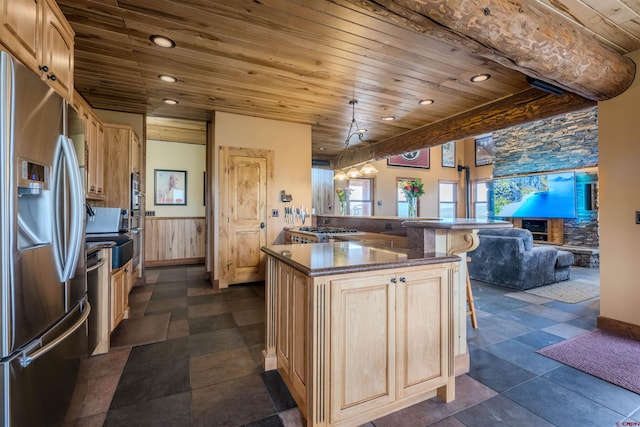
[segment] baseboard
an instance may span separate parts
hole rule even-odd
[[[614,319],[609,318],[602,316],[598,316],[597,321],[597,327],[602,330],[621,336],[639,341],[640,341],[640,325],[637,325]]]
[[[185,265],[200,264],[204,263],[204,258],[185,258],[181,259],[177,259],[157,260],[146,260],[144,264],[145,267],[172,266],[170,265]]]
[[[458,355],[455,356],[454,364],[455,376],[460,376],[460,375],[468,373],[470,369],[470,357],[468,351],[467,353]]]

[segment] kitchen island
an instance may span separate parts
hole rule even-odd
[[[397,248],[377,247],[349,241],[329,243],[277,245],[261,248],[267,255],[266,303],[266,331],[264,357],[265,370],[278,369],[306,420],[308,426],[359,425],[403,408],[436,396],[447,402],[455,398],[453,319],[454,308],[452,271],[456,270],[460,259],[456,256]]]

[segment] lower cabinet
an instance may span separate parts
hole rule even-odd
[[[270,322],[275,326],[273,340],[278,369],[309,425],[358,425],[437,395],[445,402],[454,399],[453,342],[450,336],[452,324],[453,285],[451,279],[452,264],[441,264],[319,277],[310,277],[287,264],[271,258],[268,263],[267,288],[267,345],[264,362],[270,357]]]
[[[110,309],[111,313],[110,331],[113,331],[118,325],[122,319],[128,317],[128,296],[131,285],[131,261],[128,261],[123,267],[112,271],[110,279]]]

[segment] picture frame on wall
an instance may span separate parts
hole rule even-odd
[[[482,166],[493,164],[494,158],[494,147],[492,135],[488,135],[475,139],[475,167]]]
[[[395,166],[408,167],[428,169],[430,168],[430,153],[429,148],[425,148],[420,150],[408,152],[401,155],[389,157],[387,160],[387,166]]]
[[[154,169],[154,205],[178,205],[187,206],[187,171],[180,170]]]
[[[442,167],[452,168],[456,168],[455,161],[456,161],[455,150],[456,146],[455,141],[451,141],[441,145],[442,155]]]

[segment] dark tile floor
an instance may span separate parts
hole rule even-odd
[[[130,299],[132,316],[172,313],[166,342],[110,350],[108,354],[90,358],[83,368],[83,397],[79,418],[69,423],[78,426],[304,426],[298,410],[277,372],[264,372],[261,368],[261,352],[264,340],[264,287],[262,283],[234,286],[221,292],[214,292],[205,280],[202,266],[147,269],[147,284],[133,289]],[[368,426],[581,426],[615,426],[640,422],[640,396],[537,354],[536,350],[595,328],[600,305],[597,298],[577,304],[567,304],[474,281],[473,286],[480,328],[468,332],[471,361],[470,374],[457,377],[456,401],[445,404],[435,398],[371,422]],[[571,274],[597,277],[598,270],[578,268]]]

